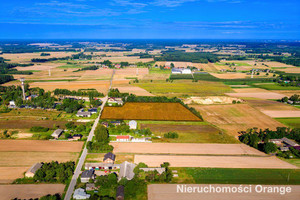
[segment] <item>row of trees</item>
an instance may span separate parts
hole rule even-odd
[[[111,145],[109,145],[109,133],[107,129],[107,128],[100,124],[99,123],[95,130],[94,135],[94,141],[89,141],[87,144],[87,149],[91,152],[112,152],[113,150],[113,146]]]
[[[293,101],[293,104],[297,104],[298,101],[300,101],[300,95],[295,94],[290,97],[284,97],[279,101],[284,102],[285,102],[285,103],[289,101],[287,100]]]
[[[56,89],[53,91],[54,95],[65,95],[76,96],[80,96],[97,97],[104,97],[104,94],[97,91],[98,90],[92,89],[80,89],[76,91],[76,90],[71,91],[67,89]]]
[[[181,61],[197,63],[206,63],[210,62],[214,63],[219,61],[218,57],[215,55],[211,53],[193,52],[174,51],[166,51],[165,53],[164,51],[160,57],[154,57],[155,61]]]

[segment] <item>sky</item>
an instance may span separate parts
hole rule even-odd
[[[300,40],[300,0],[134,0],[35,0],[0,0],[0,39],[285,39]]]

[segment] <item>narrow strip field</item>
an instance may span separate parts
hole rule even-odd
[[[292,117],[290,118],[296,117],[300,117],[300,110],[296,111],[290,111],[292,110],[287,111],[277,110],[270,111],[269,109],[268,111],[266,110],[264,111],[262,110],[263,113],[273,118],[283,118]]]
[[[280,169],[298,169],[298,167],[283,161],[275,157],[261,157],[239,156],[181,156],[159,155],[135,155],[134,160],[135,163],[139,163],[142,162],[146,164],[150,167],[158,167],[161,163],[165,162],[169,162],[171,167],[196,167],[229,168],[257,168]]]
[[[244,144],[207,144],[185,143],[111,143],[114,147],[114,153],[124,153],[157,154],[192,154],[213,155],[217,154],[222,155],[248,155],[265,156],[265,154],[259,151]]]

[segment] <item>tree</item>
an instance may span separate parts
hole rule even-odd
[[[95,130],[95,139],[97,142],[104,143],[108,143],[109,141],[109,134],[107,129],[105,129],[107,128],[101,125],[98,125]]]
[[[266,144],[265,142],[263,149],[264,147],[264,152],[268,154],[271,153],[276,152],[277,151],[277,147],[276,144],[275,144],[271,142],[267,142]]]

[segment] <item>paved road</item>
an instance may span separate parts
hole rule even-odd
[[[64,200],[70,200],[72,195],[75,188],[76,183],[79,176],[81,172],[81,170],[87,155],[87,150],[86,145],[85,145],[82,153],[78,162],[72,178],[65,196]],[[108,98],[108,96],[106,96],[101,100],[103,100],[103,104],[101,105],[101,109],[99,115],[96,119],[88,136],[86,144],[87,144],[87,142],[91,141],[94,135],[95,128],[97,127],[98,123],[102,113],[104,106],[105,105]],[[115,72],[115,70],[114,70],[111,77],[109,89],[111,89],[113,77]]]

